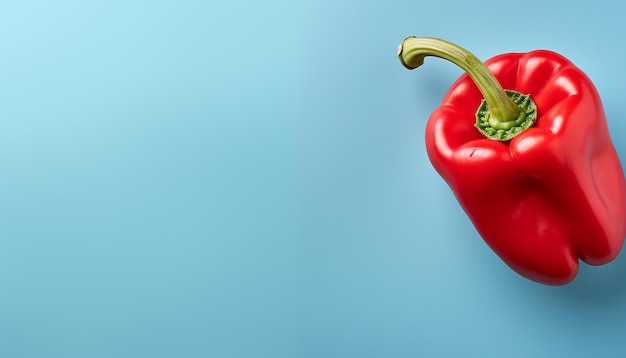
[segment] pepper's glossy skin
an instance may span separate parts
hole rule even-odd
[[[504,88],[530,95],[537,107],[538,118],[534,126],[507,142],[500,142],[484,138],[474,126],[476,111],[483,97],[468,75],[463,75],[450,89],[439,108],[431,116],[426,127],[426,144],[429,157],[434,167],[445,180],[482,237],[505,263],[524,277],[548,285],[565,285],[577,275],[579,259],[590,265],[607,264],[619,254],[626,234],[626,188],[623,170],[610,137],[601,100],[593,84],[584,73],[565,58],[553,52],[540,50],[527,53],[503,54],[485,62]]]

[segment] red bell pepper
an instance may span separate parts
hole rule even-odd
[[[467,71],[453,85],[444,98],[441,106],[432,113],[426,127],[426,146],[428,155],[434,167],[447,183],[482,238],[509,267],[524,277],[548,285],[563,285],[572,281],[578,273],[579,260],[591,265],[602,265],[611,261],[620,253],[626,233],[626,184],[621,164],[611,140],[602,104],[598,92],[588,77],[576,66],[559,54],[544,50],[499,55],[483,63],[465,49],[441,39],[408,37],[399,47],[398,56],[405,67],[412,69],[422,65],[425,56],[436,56],[453,62]]]

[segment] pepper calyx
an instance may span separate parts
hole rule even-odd
[[[513,90],[505,90],[506,94],[519,109],[519,114],[517,118],[513,120],[508,120],[504,121],[496,118],[490,113],[486,100],[482,101],[476,113],[476,121],[475,126],[479,132],[490,139],[500,141],[507,141],[529,128],[537,121],[537,108],[534,102],[529,96]]]

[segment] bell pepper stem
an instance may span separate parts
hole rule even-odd
[[[403,65],[409,69],[414,69],[422,65],[426,56],[433,56],[448,60],[461,68],[467,73],[477,86],[481,92],[485,100],[492,119],[503,122],[515,120],[519,114],[519,109],[507,95],[502,87],[495,77],[488,69],[481,60],[467,50],[455,44],[442,39],[434,38],[414,37],[412,36],[405,39],[400,45],[398,51],[398,56]]]

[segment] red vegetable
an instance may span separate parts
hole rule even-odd
[[[572,281],[578,272],[579,260],[591,265],[601,265],[612,261],[620,252],[626,232],[626,187],[623,170],[611,140],[602,104],[596,88],[583,72],[561,55],[545,50],[499,55],[483,63],[461,47],[439,39],[409,37],[404,40],[397,54],[405,67],[412,69],[421,65],[425,56],[435,56],[450,60],[468,72],[460,77],[446,95],[441,106],[432,113],[426,126],[426,148],[433,166],[448,184],[480,235],[505,263],[524,277],[547,285],[563,285]]]

